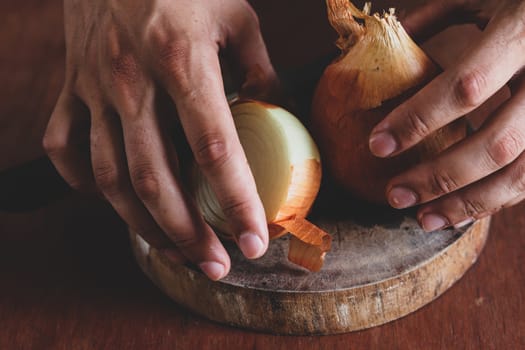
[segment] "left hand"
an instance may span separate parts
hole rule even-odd
[[[250,95],[267,95],[277,83],[276,75],[271,63],[259,28],[257,16],[246,0],[209,1],[205,0],[161,0],[153,1],[131,0],[64,0],[64,15],[67,52],[65,83],[44,137],[44,146],[51,160],[64,179],[75,189],[97,191],[107,199],[131,230],[178,263],[187,261],[198,267],[212,280],[222,279],[231,268],[230,257],[214,231],[205,221],[191,194],[190,186],[183,179],[181,162],[188,144],[196,164],[206,177],[226,217],[240,249],[248,259],[260,257],[267,250],[268,232],[264,209],[235,128],[224,90],[219,57],[221,52],[227,55],[246,82],[241,88],[250,90]]]
[[[436,130],[477,108],[507,83],[511,91],[511,97],[493,113],[480,129],[433,160],[422,163],[391,179],[387,187],[387,199],[394,208],[404,208],[421,204],[417,217],[422,227],[427,231],[464,224],[491,214],[503,208],[516,204],[525,198],[525,74],[519,71],[525,66],[525,0],[490,1],[432,0],[407,16],[404,23],[409,32],[430,34],[450,24],[462,22],[475,22],[485,27],[479,40],[474,41],[456,63],[447,69],[407,101],[399,106],[373,129],[370,140],[370,148],[373,154],[380,157],[395,155],[408,149]]]

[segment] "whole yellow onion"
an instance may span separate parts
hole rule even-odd
[[[358,197],[371,202],[386,203],[385,191],[388,180],[400,172],[421,161],[433,157],[465,136],[466,124],[462,119],[435,132],[412,149],[397,156],[385,159],[376,157],[369,151],[369,139],[372,128],[393,109],[439,73],[440,69],[411,39],[396,18],[393,9],[381,15],[377,14],[370,15],[370,3],[366,4],[362,12],[347,0],[327,0],[328,16],[331,24],[340,36],[336,44],[343,53],[326,68],[318,84],[313,98],[311,129],[321,152],[326,167],[336,182]]]

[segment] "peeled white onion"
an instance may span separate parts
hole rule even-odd
[[[319,191],[321,179],[321,163],[318,148],[307,130],[296,117],[282,108],[258,101],[248,100],[234,103],[231,108],[237,132],[256,184],[258,193],[264,207],[271,239],[279,237],[288,232],[292,234],[288,258],[293,262],[316,272],[322,267],[326,251],[330,248],[331,237],[326,233],[305,219]],[[194,175],[194,197],[206,221],[224,238],[233,239],[234,235],[212,189],[202,172],[195,166]]]
[[[319,190],[321,178],[321,165],[319,152],[315,143],[306,129],[296,117],[282,108],[257,101],[245,101],[236,103],[231,108],[237,132],[256,183],[257,189],[265,210],[267,222],[271,223],[295,217],[306,217]],[[196,170],[196,176],[195,197],[206,221],[222,234],[231,237],[233,233],[229,226],[216,197],[201,171]]]

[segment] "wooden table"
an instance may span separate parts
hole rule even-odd
[[[210,348],[245,349],[384,349],[525,349],[525,204],[495,214],[488,243],[478,262],[458,283],[436,301],[413,314],[389,324],[360,332],[336,336],[314,337],[287,337],[253,333],[212,323],[191,313],[170,301],[143,275],[132,258],[124,225],[108,206],[96,199],[69,195],[38,210],[25,213],[0,212],[0,349],[205,349]],[[63,41],[60,1],[3,2],[0,6],[0,82],[0,171],[35,158],[43,153],[38,144],[63,77]],[[293,23],[305,21],[313,26],[310,18],[318,18],[323,5],[312,2],[290,1],[293,6],[302,6],[304,12],[280,12],[270,26],[263,20],[263,30],[268,37],[278,34],[276,25],[284,23],[287,16],[293,16]],[[304,62],[331,49],[319,42],[320,50],[304,55],[299,51],[283,53],[283,43],[269,46],[275,60],[284,66]],[[268,12],[278,1],[255,2],[260,13]],[[297,33],[297,41],[304,46],[309,41]],[[330,30],[320,21],[321,33],[328,34]]]

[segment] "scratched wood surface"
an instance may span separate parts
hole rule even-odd
[[[525,264],[525,203],[494,215],[488,241],[477,263],[450,289],[435,301],[409,316],[385,325],[359,332],[332,336],[276,336],[241,330],[211,322],[175,304],[148,280],[134,261],[125,226],[108,206],[97,200],[73,195],[29,213],[0,213],[0,349],[245,349],[525,349]],[[5,169],[42,155],[39,141],[63,78],[63,41],[60,0],[40,1],[0,1],[0,81],[0,169]],[[289,1],[294,10],[279,10],[283,1],[253,1],[262,17],[261,24],[268,39],[286,31],[294,39],[285,44],[268,41],[276,62],[288,65],[307,62],[317,56],[308,43],[324,44],[317,35],[331,33],[316,16],[325,15],[321,2]],[[323,47],[323,55],[331,49],[328,45]],[[294,35],[292,28],[301,28]]]
[[[319,204],[310,216],[313,222],[331,234],[333,239],[331,251],[327,254],[323,268],[318,273],[311,273],[287,261],[288,236],[272,241],[265,256],[255,261],[245,259],[234,244],[228,244],[227,249],[232,259],[232,269],[229,275],[219,282],[211,282],[200,272],[192,267],[173,264],[139,237],[131,233],[133,251],[141,268],[164,292],[178,303],[211,320],[248,329],[287,335],[327,335],[359,330],[383,324],[409,314],[434,300],[454,284],[476,261],[488,237],[490,217],[464,228],[443,230],[430,235],[420,229],[411,212],[401,212],[363,205],[346,198],[324,198],[322,189]]]

